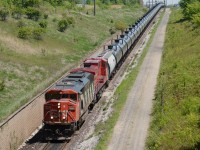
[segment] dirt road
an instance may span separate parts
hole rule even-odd
[[[132,88],[129,93],[125,106],[123,109],[119,119],[114,129],[114,134],[113,132],[112,138],[108,146],[108,150],[141,150],[145,149],[145,140],[147,135],[147,131],[149,126],[151,109],[152,107],[152,100],[154,97],[154,90],[156,83],[156,81],[159,70],[161,60],[162,52],[164,41],[166,28],[168,20],[170,14],[170,10],[166,9],[164,16],[157,30],[152,43],[150,47],[142,65],[140,71],[134,84]]]

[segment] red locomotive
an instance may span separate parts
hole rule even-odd
[[[64,138],[68,137],[69,131],[74,131],[79,128],[83,121],[87,113],[100,98],[103,91],[112,77],[116,70],[122,63],[124,59],[130,51],[135,42],[159,10],[164,6],[163,3],[158,3],[133,25],[126,31],[117,39],[113,41],[116,41],[100,54],[94,58],[89,58],[84,61],[82,67],[72,70],[67,76],[63,78],[58,82],[51,88],[46,92],[45,97],[46,102],[44,105],[44,118],[43,120],[45,133],[45,137],[49,137],[58,139],[59,138]]]

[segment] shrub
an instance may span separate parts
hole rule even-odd
[[[37,21],[41,15],[41,14],[37,9],[30,7],[29,6],[26,10],[26,12],[25,12],[29,20],[30,19]]]
[[[31,29],[27,27],[21,27],[20,29],[19,27],[18,33],[18,37],[24,39],[28,39],[30,37],[31,33]]]
[[[5,81],[4,80],[0,80],[0,91],[3,91],[5,88]]]
[[[117,32],[112,28],[110,28],[109,31],[111,35]]]
[[[52,21],[55,22],[58,20],[55,18],[54,17]]]
[[[47,19],[48,18],[48,14],[44,14],[44,19]]]
[[[110,23],[113,23],[114,22],[112,18],[110,21]]]
[[[23,2],[22,5],[24,8],[30,7],[39,6],[39,0],[23,0],[25,1],[21,1]]]
[[[36,28],[32,30],[32,34],[33,38],[37,40],[41,40],[42,38],[42,34],[44,33],[44,29],[42,28]]]
[[[22,28],[20,27],[25,27],[26,25],[24,21],[20,20],[17,22],[17,27]]]
[[[40,27],[45,28],[47,28],[47,21],[40,21],[39,23]]]
[[[73,17],[67,17],[66,20],[67,21],[69,25],[74,25],[75,23],[75,21]]]
[[[9,12],[6,8],[2,8],[1,10],[0,8],[0,17],[2,21],[5,21],[6,20],[9,13]]]
[[[62,21],[61,19],[58,23],[58,30],[61,32],[63,32],[67,29],[68,25],[68,21],[64,19]]]
[[[16,7],[12,9],[12,17],[16,19],[21,19],[21,17],[23,13],[23,9],[19,8],[20,7]]]
[[[200,26],[200,12],[194,15],[193,14],[192,21],[192,22],[196,24],[198,26]]]
[[[115,27],[117,30],[121,30],[123,32],[125,29],[127,25],[123,22],[121,21],[119,21],[115,23]]]

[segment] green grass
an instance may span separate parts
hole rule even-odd
[[[180,9],[172,9],[172,13],[170,19],[167,29],[164,52],[156,90],[154,106],[154,110],[152,114],[152,118],[151,127],[149,131],[149,136],[147,142],[147,149],[199,149],[200,145],[200,53],[199,49],[200,45],[200,29],[198,28],[195,29],[192,24],[186,21],[181,20],[183,17]]]
[[[18,30],[17,25],[18,20],[16,20],[10,17],[4,22],[0,22],[0,33],[1,31],[0,40],[0,122],[20,107],[20,106],[24,104],[40,91],[49,85],[65,72],[75,65],[88,54],[92,52],[97,47],[102,44],[104,40],[110,37],[109,29],[114,26],[115,22],[119,20],[127,24],[131,24],[144,13],[144,9],[137,5],[132,7],[112,8],[105,9],[97,8],[97,14],[95,18],[92,14],[92,8],[84,9],[80,11],[75,9],[66,11],[63,7],[58,7],[55,12],[51,6],[44,3],[45,4],[39,8],[50,14],[47,20],[48,25],[46,32],[43,36],[43,40],[39,41],[31,39],[24,40],[16,38]],[[75,25],[70,27],[63,33],[59,32],[57,29],[58,20],[62,18],[63,12],[68,16],[72,16],[75,20]],[[38,22],[36,22],[23,18],[23,20],[28,26],[33,27],[38,26]],[[90,11],[88,16],[85,11]]]
[[[105,122],[101,122],[96,126],[95,133],[99,135],[100,136],[100,140],[98,144],[95,149],[98,150],[102,150],[106,149],[112,136],[113,131],[114,127],[116,124],[122,110],[124,106],[129,92],[134,83],[143,61],[149,48],[151,43],[152,43],[153,37],[154,36],[158,25],[159,25],[160,21],[159,22],[154,28],[151,34],[151,36],[148,42],[139,59],[138,62],[137,66],[134,68],[131,66],[135,64],[131,64],[128,69],[129,71],[129,73],[119,86],[114,94],[114,99],[115,97],[114,103],[112,108],[113,110],[111,117],[106,121]]]

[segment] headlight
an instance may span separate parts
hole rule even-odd
[[[53,116],[51,116],[51,119],[53,119]]]

